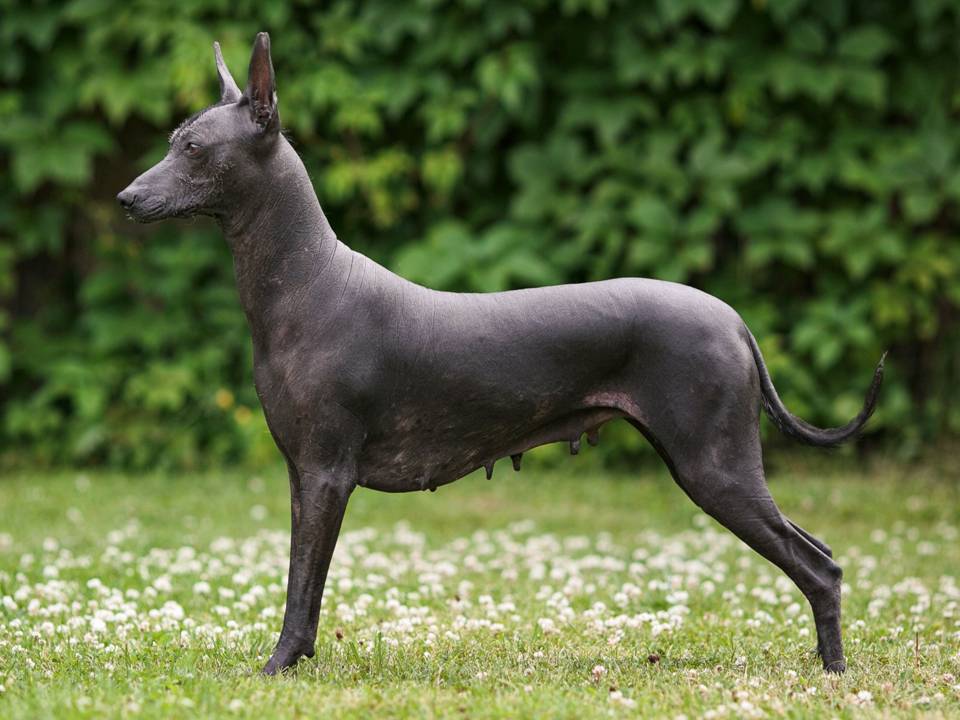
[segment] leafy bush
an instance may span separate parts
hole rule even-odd
[[[695,284],[735,305],[755,331],[787,404],[810,421],[833,425],[856,413],[875,361],[884,348],[892,349],[882,409],[871,428],[908,453],[931,439],[960,431],[957,313],[960,300],[958,88],[960,9],[948,0],[912,3],[820,0],[670,0],[639,4],[627,0],[336,2],[321,10],[308,3],[201,0],[175,4],[94,0],[20,3],[0,0],[0,167],[0,442],[5,460],[188,466],[211,460],[255,460],[273,455],[252,391],[247,331],[233,290],[229,252],[207,221],[144,227],[125,223],[112,198],[130,179],[164,154],[165,132],[181,117],[216,98],[211,42],[218,38],[241,85],[254,32],[272,31],[282,119],[304,157],[331,222],[345,242],[415,280],[441,289],[486,290],[629,275],[651,276]]]

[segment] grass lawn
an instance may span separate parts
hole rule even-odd
[[[662,471],[606,475],[581,456],[552,471],[535,468],[516,474],[502,461],[490,483],[477,474],[431,494],[386,495],[360,489],[354,494],[328,580],[316,656],[283,678],[261,678],[257,673],[276,640],[282,616],[288,544],[287,482],[283,472],[131,477],[97,472],[0,477],[0,718],[136,716],[155,717],[569,717],[960,716],[960,482],[935,470],[884,466],[852,471],[843,457],[815,459],[824,469],[782,461],[770,484],[774,495],[788,516],[832,545],[845,574],[843,622],[849,670],[843,677],[825,676],[812,650],[816,641],[808,606],[792,583],[698,510]]]

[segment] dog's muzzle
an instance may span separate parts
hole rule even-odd
[[[167,203],[166,198],[159,196],[146,196],[129,186],[117,195],[118,202],[131,219],[140,222],[148,222],[159,219],[163,216]]]

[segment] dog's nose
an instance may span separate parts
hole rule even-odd
[[[130,209],[135,203],[138,198],[138,196],[128,188],[117,194],[117,199],[120,205],[125,209]]]

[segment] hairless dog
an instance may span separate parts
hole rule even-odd
[[[791,414],[779,399],[755,339],[736,312],[717,298],[681,284],[634,278],[483,294],[438,292],[407,281],[344,245],[330,228],[300,158],[281,132],[268,34],[259,33],[254,43],[246,88],[241,92],[214,43],[221,101],[187,119],[171,135],[168,155],[118,195],[119,204],[138,222],[206,214],[217,219],[232,250],[239,294],[252,334],[255,385],[271,432],[288,466],[292,508],[292,532],[286,608],[280,639],[263,672],[271,675],[313,655],[325,579],[349,497],[357,486],[390,492],[436,489],[484,466],[489,477],[497,460],[509,456],[517,470],[525,450],[561,440],[576,454],[582,434],[595,443],[600,425],[623,417],[651,442],[691,500],[794,580],[812,607],[824,669],[839,673],[845,669],[840,627],[840,570],[829,548],[783,516],[766,487],[758,427],[761,406],[781,431],[812,446],[834,446],[856,435],[873,411],[882,378],[881,358],[861,412],[845,426],[819,430]]]

